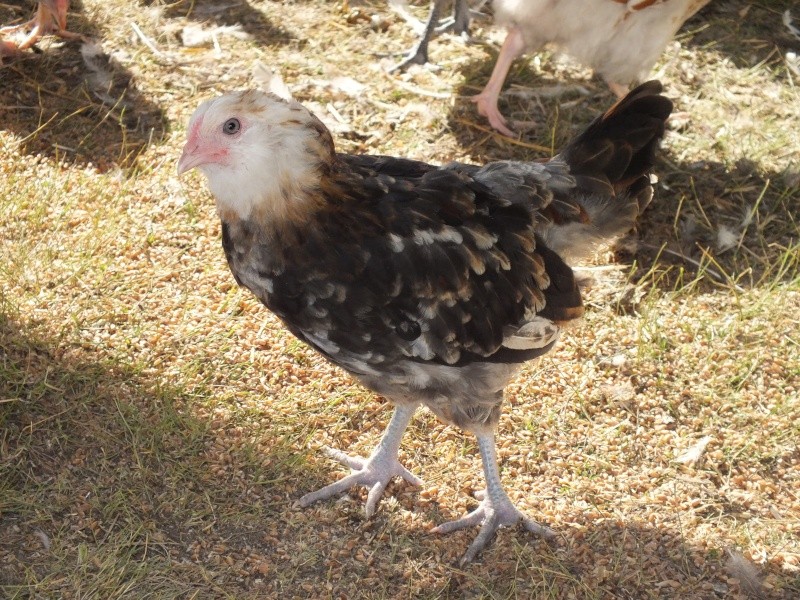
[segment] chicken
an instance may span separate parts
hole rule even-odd
[[[394,69],[404,69],[413,64],[424,64],[428,62],[428,45],[439,21],[442,11],[449,0],[432,0],[430,13],[419,40],[414,48],[409,51],[405,59],[394,67]],[[452,22],[450,26],[456,35],[467,33],[470,21],[470,9],[466,0],[452,0],[454,5]],[[398,0],[390,0],[390,4],[399,12],[403,9],[397,7]]]
[[[711,0],[494,0],[495,22],[508,27],[508,32],[488,83],[479,95],[473,98],[479,113],[487,118],[493,128],[508,136],[514,135],[497,107],[498,97],[513,60],[526,50],[535,50],[550,42],[593,69],[606,80],[611,90],[621,98],[627,91],[627,85],[646,76],[681,25]]]
[[[66,21],[69,4],[69,0],[37,0],[38,5],[35,17],[26,23],[14,26],[0,28],[0,35],[30,30],[20,42],[13,42],[0,40],[0,55],[13,55],[32,46],[45,35],[52,33],[66,39],[83,39],[82,35],[67,31],[66,26]]]
[[[487,487],[479,507],[467,516],[438,526],[440,534],[481,523],[481,530],[462,558],[463,564],[475,558],[499,528],[521,522],[527,530],[548,537],[554,533],[517,510],[504,490],[497,463],[494,434],[500,414],[504,387],[524,363],[552,349],[563,327],[583,314],[581,295],[568,263],[629,230],[652,197],[650,169],[673,104],[661,94],[661,84],[654,80],[639,87],[597,119],[555,158],[543,163],[503,161],[480,166],[455,163],[442,167],[397,157],[337,154],[330,134],[321,121],[300,104],[258,91],[234,92],[202,103],[191,118],[178,172],[199,168],[206,176],[222,222],[222,245],[236,282],[252,291],[298,338],[394,404],[394,413],[380,442],[368,458],[352,457],[334,449],[328,453],[352,469],[351,475],[298,499],[302,508],[358,485],[367,486],[366,516],[371,517],[389,481],[396,475],[417,486],[423,483],[397,460],[400,440],[418,406],[423,404],[441,420],[476,435]]]

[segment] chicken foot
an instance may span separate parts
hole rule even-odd
[[[449,30],[458,36],[467,33],[470,21],[470,9],[466,0],[455,0],[454,15],[444,27],[438,27],[441,10],[444,4],[443,0],[433,0],[430,15],[417,45],[408,52],[405,59],[390,69],[389,71],[404,70],[413,64],[424,64],[429,62],[428,47],[430,40],[434,32],[440,33]]]
[[[0,28],[0,34],[5,34],[30,30],[28,34],[19,43],[9,42],[4,42],[4,46],[9,48],[9,55],[31,47],[45,35],[51,33],[65,39],[74,40],[72,39],[84,40],[85,36],[66,30],[66,24],[67,12],[69,4],[68,0],[41,0],[38,5],[36,16],[28,22],[22,24]]]
[[[492,127],[506,136],[515,137],[514,133],[507,125],[507,121],[500,112],[498,106],[499,95],[513,61],[522,53],[526,45],[521,30],[515,27],[510,29],[501,49],[489,80],[481,93],[473,97],[472,101],[476,104],[479,114],[486,117]]]
[[[482,500],[478,508],[459,519],[444,523],[433,529],[432,533],[446,533],[481,524],[481,528],[477,536],[460,560],[460,565],[464,566],[474,560],[485,547],[500,527],[509,527],[521,522],[525,529],[546,539],[555,537],[555,531],[531,519],[514,506],[502,486],[497,460],[494,435],[490,433],[477,435],[478,442],[487,486],[486,491],[481,494]]]
[[[398,461],[398,452],[402,436],[417,408],[417,404],[398,404],[381,440],[369,458],[354,457],[335,449],[326,446],[325,450],[328,455],[351,468],[352,473],[336,482],[301,497],[297,503],[299,507],[306,507],[319,500],[326,499],[339,494],[357,485],[362,485],[369,488],[365,509],[366,518],[370,518],[374,513],[385,489],[392,478],[398,476],[418,487],[424,483]]]

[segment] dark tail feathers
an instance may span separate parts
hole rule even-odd
[[[660,94],[662,87],[659,81],[649,81],[636,88],[593,122],[560,153],[559,159],[568,165],[569,173],[575,180],[576,186],[566,198],[555,197],[552,204],[546,209],[551,225],[542,231],[546,243],[564,258],[578,259],[592,252],[599,246],[629,231],[634,225],[636,219],[650,202],[653,192],[650,175],[658,145],[665,132],[665,122],[672,110],[672,102]]]
[[[645,187],[649,187],[649,179],[645,180],[653,166],[657,148],[665,132],[665,123],[672,110],[672,102],[660,94],[663,88],[659,81],[653,80],[642,84],[630,92],[602,115],[597,118],[561,152],[561,156],[569,166],[571,174],[577,178],[579,188],[586,192],[612,196],[622,193],[626,195],[636,195]]]

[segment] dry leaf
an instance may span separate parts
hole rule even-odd
[[[676,462],[687,465],[694,465],[700,460],[708,444],[713,438],[710,436],[704,436],[691,447],[674,460]]]
[[[340,76],[341,77],[336,77],[331,80],[329,85],[333,90],[340,91],[351,97],[355,97],[361,95],[367,87],[365,85],[350,77]]]

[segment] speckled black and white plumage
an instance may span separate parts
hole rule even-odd
[[[395,157],[336,155],[329,133],[304,107],[258,92],[238,93],[204,104],[193,117],[180,171],[198,166],[208,175],[222,221],[225,254],[237,282],[251,290],[299,338],[398,406],[406,406],[380,459],[393,474],[402,474],[396,458],[399,438],[418,403],[423,403],[441,419],[477,434],[485,464],[494,461],[489,441],[499,417],[503,388],[523,363],[551,350],[564,324],[582,315],[581,295],[567,262],[629,229],[652,196],[649,171],[671,107],[657,82],[646,83],[599,118],[555,158],[543,163],[495,162],[482,167],[455,163],[441,167]],[[494,505],[486,506],[487,515],[502,512],[501,525],[521,517],[501,495],[496,467],[486,475]],[[310,494],[304,505],[331,494]],[[330,493],[341,491],[342,485],[332,484]]]
[[[496,421],[497,396],[516,366],[545,352],[555,338],[558,327],[536,313],[567,321],[582,304],[571,271],[556,254],[547,250],[537,236],[529,207],[498,198],[476,178],[458,171],[389,158],[340,156],[340,170],[348,174],[334,182],[342,196],[310,214],[302,226],[282,228],[264,236],[264,226],[250,219],[223,224],[223,243],[230,266],[239,283],[249,288],[301,339],[377,391],[394,400],[409,396],[426,403],[441,417],[467,429]],[[526,323],[538,324],[529,337],[510,346],[503,343]]]

